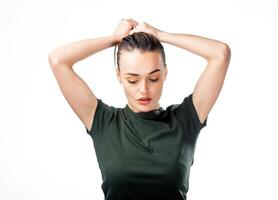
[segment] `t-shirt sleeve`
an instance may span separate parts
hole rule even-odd
[[[203,123],[201,123],[198,116],[197,111],[193,103],[193,101],[192,97],[193,93],[191,93],[191,94],[184,98],[182,102],[183,103],[177,104],[176,111],[177,116],[182,123],[186,125],[187,129],[193,130],[194,129],[197,133],[203,128],[207,125],[207,117]]]
[[[113,118],[115,114],[115,108],[112,106],[110,106],[105,103],[100,99],[97,98],[97,105],[94,116],[92,122],[91,128],[89,131],[85,125],[85,128],[87,133],[93,137],[97,134],[99,134],[109,123]]]

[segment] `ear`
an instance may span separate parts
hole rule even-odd
[[[122,83],[121,81],[120,72],[118,68],[117,66],[115,72],[116,72],[116,76],[119,82]]]
[[[168,71],[167,64],[165,64],[164,73],[164,79],[165,81],[168,73]]]

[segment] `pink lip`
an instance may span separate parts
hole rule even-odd
[[[150,97],[141,97],[143,98],[139,98],[138,100],[142,100],[151,99]]]
[[[146,99],[148,100],[138,99],[138,101],[141,105],[145,105],[149,103],[152,99],[150,98]]]

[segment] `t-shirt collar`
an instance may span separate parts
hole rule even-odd
[[[124,106],[124,111],[128,113],[131,116],[144,118],[149,119],[155,119],[159,118],[159,117],[164,110],[163,107],[160,107],[157,109],[145,112],[135,112],[132,110],[131,109],[128,105],[127,103],[125,107]]]

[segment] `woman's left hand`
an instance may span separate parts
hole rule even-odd
[[[143,21],[143,22],[140,23],[132,29],[129,33],[129,35],[135,32],[144,32],[152,34],[159,39],[160,39],[159,37],[159,33],[162,31],[158,29]]]

